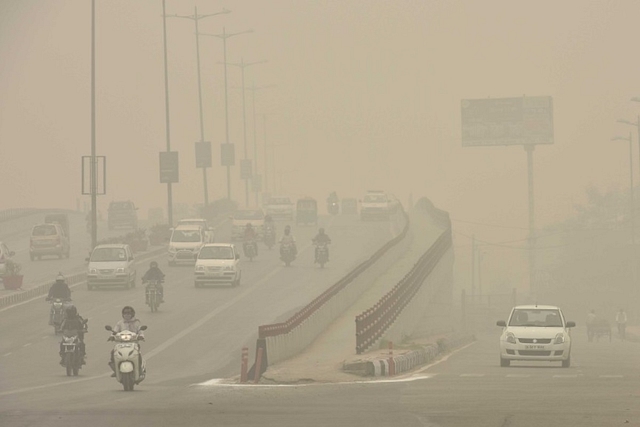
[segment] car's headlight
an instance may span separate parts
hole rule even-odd
[[[93,268],[89,269],[89,274],[95,275],[96,273],[97,275],[97,270],[96,268]]]
[[[516,344],[516,340],[515,335],[511,332],[507,332],[505,336],[506,341],[509,343]]]
[[[205,271],[205,267],[202,265],[198,265],[200,266],[196,266],[195,271]]]
[[[116,270],[116,274],[124,274],[125,272],[125,268],[117,268]]]
[[[554,342],[556,344],[561,344],[565,343],[565,337],[564,333],[561,332],[556,335]]]

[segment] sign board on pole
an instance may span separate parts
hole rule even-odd
[[[554,144],[553,121],[553,105],[552,98],[547,96],[528,97],[485,99],[466,99],[461,101],[462,145],[466,147],[475,146]]]
[[[212,165],[211,141],[206,141],[202,142],[195,142],[196,168],[210,168]]]
[[[250,179],[252,175],[252,161],[249,159],[242,159],[241,162],[241,179]]]
[[[225,143],[220,145],[221,147],[221,166],[235,166],[235,145],[230,143]]]
[[[95,189],[96,195],[106,195],[106,156],[95,156]],[[92,176],[91,178],[92,173],[91,162],[92,156],[82,156],[82,195],[92,195]]]
[[[179,182],[179,165],[178,152],[174,151],[170,152],[159,152],[160,165],[159,169],[160,173],[160,183],[175,183]]]
[[[252,178],[252,191],[254,192],[258,192],[262,191],[262,179],[261,175],[253,175]]]

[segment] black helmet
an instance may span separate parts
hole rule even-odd
[[[132,314],[132,318],[136,317],[135,316],[135,310],[130,306],[125,306],[122,310],[122,314],[124,317],[125,312],[128,311]]]
[[[56,282],[60,283],[64,283],[65,281],[65,277],[61,274],[63,273],[59,273],[56,278]]]
[[[155,261],[151,261],[150,266],[150,268],[156,268],[158,267],[158,263]]]
[[[325,232],[324,228],[319,228],[319,234],[324,234]]]
[[[71,305],[66,308],[66,314],[67,318],[69,318],[76,317],[78,313],[77,310],[77,308],[73,305]]]

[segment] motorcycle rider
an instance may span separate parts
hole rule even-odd
[[[60,272],[55,281],[50,288],[46,301],[50,301],[57,298],[61,299],[64,301],[71,301],[71,291],[65,280],[64,276]],[[50,313],[49,325],[53,325],[53,321],[54,311],[52,305]]]
[[[79,343],[78,346],[82,359],[82,364],[86,364],[85,357],[86,355],[84,339],[84,333],[88,332],[86,324],[83,318],[79,314],[76,307],[74,305],[70,305],[65,312],[65,317],[60,328],[63,332],[63,336],[65,335],[64,331],[76,331]],[[64,366],[64,350],[63,341],[60,342],[60,355],[61,359],[60,364]]]
[[[315,255],[315,261],[317,264],[318,256],[318,244],[330,244],[331,240],[327,234],[325,234],[325,232],[324,228],[319,228],[318,233],[312,240],[313,243],[316,244]],[[329,253],[327,248],[327,262],[329,259]]]
[[[116,326],[113,328],[112,333],[115,334],[124,331],[129,331],[134,333],[138,335],[139,340],[144,341],[143,331],[140,331],[141,323],[135,316],[135,310],[130,306],[125,306],[122,310],[122,315],[123,319],[117,322]],[[112,348],[109,365],[113,372],[111,377],[116,377],[115,368],[114,354],[114,350]]]
[[[164,280],[165,274],[160,270],[156,261],[152,261],[150,264],[149,270],[143,275],[142,280],[142,284],[151,281],[157,281],[156,287],[158,291],[160,298],[160,302],[164,302],[163,295],[163,287],[162,283]]]
[[[255,243],[257,236],[255,230],[252,225],[251,223],[247,223],[244,232],[244,238],[243,249],[246,255],[247,251],[247,247],[249,243],[253,244],[255,251],[255,255],[257,256],[258,255],[258,251],[257,246]]]
[[[291,229],[290,225],[286,225],[284,229],[284,233],[279,242],[281,246],[281,255],[282,253],[282,249],[284,245],[290,244],[292,248],[294,257],[297,256],[297,251],[296,242],[294,237],[291,233]]]

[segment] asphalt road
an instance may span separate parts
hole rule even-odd
[[[242,286],[196,289],[193,283],[193,267],[167,267],[166,256],[157,257],[166,275],[165,300],[158,313],[151,313],[144,303],[144,292],[140,285],[133,289],[88,291],[84,286],[74,287],[73,298],[81,314],[89,320],[89,332],[85,337],[88,359],[78,378],[68,378],[58,363],[58,339],[47,324],[49,308],[43,298],[12,308],[0,310],[3,338],[0,342],[0,425],[53,425],[66,417],[68,425],[85,425],[88,418],[108,421],[111,410],[116,420],[122,416],[121,404],[140,414],[140,408],[149,405],[163,412],[168,402],[192,389],[191,384],[238,374],[241,348],[246,345],[254,348],[258,325],[283,320],[306,304],[362,261],[400,230],[401,225],[387,222],[362,222],[351,216],[337,216],[320,220],[333,240],[330,263],[323,270],[314,265],[311,239],[317,231],[316,227],[294,227],[300,254],[292,266],[287,268],[279,261],[277,249],[268,250],[261,244],[259,256],[252,262],[242,258]],[[120,310],[125,305],[133,305],[141,321],[149,327],[143,349],[148,369],[147,379],[132,393],[122,392],[122,387],[109,377],[108,356],[113,344],[106,342],[108,334],[103,328],[105,324],[114,324],[120,317]],[[228,226],[219,230],[217,241],[228,240],[230,232]],[[86,417],[85,421],[67,419],[75,411],[79,411]],[[139,276],[147,268],[139,265]],[[68,414],[59,419],[59,411]]]

